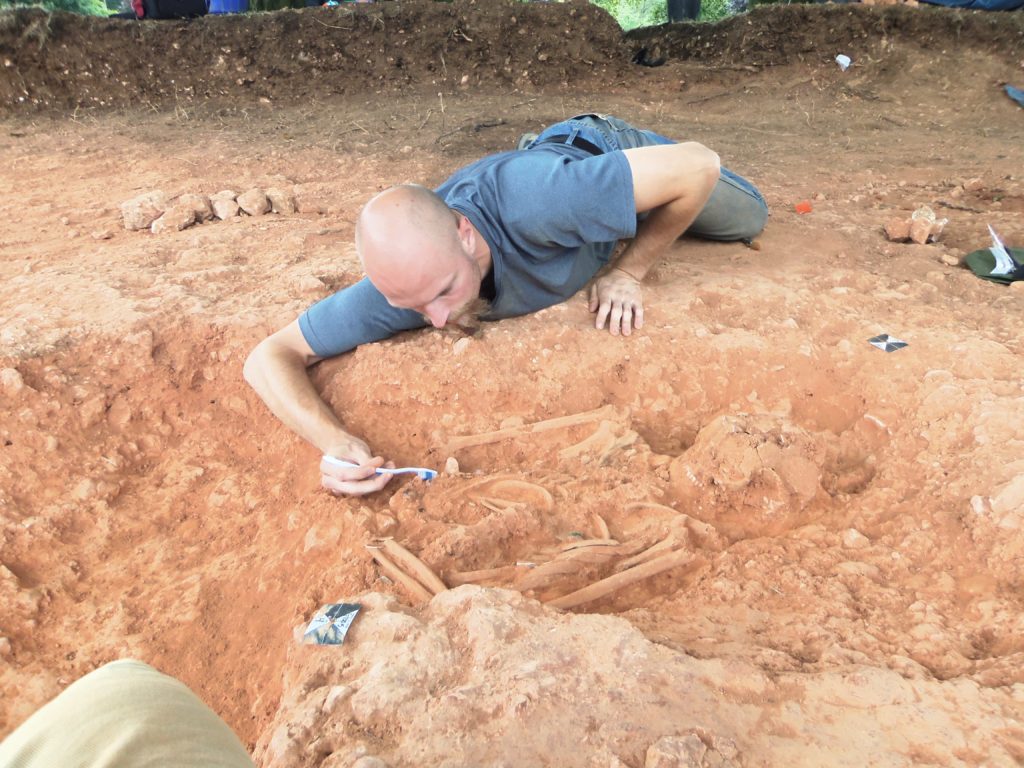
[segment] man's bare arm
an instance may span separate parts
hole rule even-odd
[[[597,312],[596,327],[602,330],[607,319],[611,333],[629,335],[633,327],[640,328],[643,323],[643,308],[640,284],[657,261],[671,244],[687,230],[700,213],[714,189],[719,177],[720,163],[716,153],[696,142],[635,148],[623,151],[633,174],[634,196],[637,213],[649,212],[647,218],[639,225],[636,236],[605,275],[594,282],[590,294],[590,310]]]
[[[255,347],[246,360],[243,371],[246,380],[260,396],[269,408],[282,422],[325,454],[359,464],[356,468],[339,468],[321,462],[322,484],[332,492],[357,495],[374,492],[386,484],[391,476],[375,474],[375,469],[384,464],[382,457],[374,457],[366,443],[346,431],[335,414],[322,399],[309,378],[306,368],[320,360],[306,341],[296,320],[287,326],[268,337]]]

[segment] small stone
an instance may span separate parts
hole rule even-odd
[[[704,758],[708,751],[706,746],[697,735],[692,733],[684,737],[663,737],[647,749],[644,768],[698,768],[704,764]]]
[[[459,355],[463,354],[471,343],[471,339],[468,337],[463,337],[454,342],[452,349],[454,355]]]
[[[272,212],[279,214],[288,215],[296,212],[295,200],[291,194],[278,188],[270,188],[266,190],[266,196],[270,203]]]
[[[237,215],[239,211],[239,204],[232,198],[219,198],[215,197],[211,199],[211,204],[215,217],[221,220],[227,220]]]
[[[979,177],[975,177],[965,182],[963,185],[964,190],[970,192],[975,192],[984,188],[984,184],[983,179]]]
[[[0,658],[9,659],[12,653],[12,647],[9,639],[5,637],[0,637]]]
[[[0,388],[6,395],[17,395],[26,388],[23,378],[17,369],[8,367],[0,370]]]
[[[1021,474],[1004,486],[991,500],[991,508],[995,514],[1000,515],[1009,512],[1024,512],[1024,474]]]
[[[148,229],[154,221],[160,217],[168,206],[167,196],[161,191],[157,190],[143,194],[121,204],[121,208],[124,227],[128,230],[139,230]]]
[[[369,755],[358,758],[352,765],[352,768],[390,768],[389,764],[383,760],[375,756]]]
[[[1018,280],[1010,283],[1008,287],[1012,293],[1020,295],[1024,295],[1024,281]]]
[[[910,227],[910,239],[914,242],[922,245],[927,243],[930,236],[931,230],[934,222],[930,222],[924,219],[916,219],[911,222]]]
[[[321,198],[311,195],[299,195],[295,197],[296,211],[303,214],[323,214],[325,210]]]
[[[375,522],[375,526],[378,534],[382,535],[391,531],[397,527],[398,523],[396,519],[390,515],[383,513],[377,513],[374,518]]]
[[[211,202],[218,199],[235,201],[239,195],[232,190],[222,190],[210,196]]]
[[[332,686],[328,693],[322,708],[324,714],[329,715],[333,713],[337,706],[352,695],[353,690],[350,686],[344,685]]]
[[[952,253],[944,253],[939,256],[939,261],[947,266],[956,267],[961,265],[960,257]]]
[[[893,218],[884,225],[886,237],[891,241],[896,242],[901,242],[910,238],[910,221],[907,219]]]
[[[189,206],[195,213],[195,223],[202,223],[214,219],[214,212],[209,198],[205,195],[189,193],[191,194],[185,194],[178,198],[177,205]]]
[[[318,293],[325,288],[325,284],[319,279],[312,275],[308,275],[301,278],[298,282],[298,287],[301,292],[306,293]]]
[[[870,545],[870,540],[856,529],[851,528],[846,530],[843,534],[842,543],[845,548],[854,549],[858,549],[866,547]]]
[[[240,209],[252,216],[257,216],[267,214],[271,209],[271,204],[263,190],[257,188],[253,188],[244,193],[237,198],[237,202]]]
[[[458,475],[460,472],[460,466],[458,460],[453,456],[447,458],[444,465],[444,473],[450,475]]]
[[[107,240],[113,238],[114,234],[111,230],[107,229],[97,230],[92,232],[91,235],[92,238],[98,240]]]
[[[172,231],[181,231],[193,225],[196,221],[195,211],[190,205],[175,204],[166,210],[162,216],[152,223],[151,230],[154,235]]]

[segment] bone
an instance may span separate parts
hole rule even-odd
[[[416,602],[428,602],[433,596],[423,585],[405,573],[386,557],[380,549],[369,546],[366,547],[384,575],[404,587],[408,592],[412,594]]]
[[[565,552],[583,547],[606,546],[614,546],[620,544],[617,540],[606,538],[599,538],[601,539],[577,540],[568,543],[561,546],[560,551]]]
[[[596,456],[598,464],[602,463],[614,452],[635,443],[639,436],[632,430],[626,430],[622,435],[616,434],[616,428],[620,426],[615,422],[604,420],[599,425],[596,431],[580,442],[559,451],[558,456],[563,460],[575,458],[588,453]]]
[[[692,563],[699,559],[690,552],[683,550],[669,553],[643,564],[600,580],[567,595],[547,601],[546,604],[555,608],[566,609],[592,602],[640,581],[668,570]]]
[[[489,582],[501,582],[513,580],[521,569],[529,566],[508,565],[489,569],[459,572],[450,572],[446,573],[447,580],[453,587],[468,584],[477,584]]]
[[[554,582],[568,575],[575,575],[585,568],[585,564],[556,559],[540,565],[530,571],[515,583],[515,588],[521,591],[540,590],[546,588]]]
[[[466,492],[469,498],[482,504],[493,511],[503,511],[514,504],[519,503],[526,503],[550,512],[554,507],[554,499],[550,492],[542,486],[535,483],[517,479],[498,479],[482,485],[484,490],[478,493]]]
[[[666,552],[674,549],[678,543],[674,535],[670,536],[656,543],[639,553],[618,563],[615,570],[623,571],[650,560]]]
[[[615,410],[613,406],[608,405],[598,409],[555,418],[517,427],[513,427],[478,434],[455,437],[450,440],[445,447],[445,452],[450,454],[466,448],[490,444],[504,440],[542,432],[555,429],[561,429],[613,417]]]
[[[601,515],[595,513],[592,515],[594,526],[597,532],[597,538],[602,539],[610,539],[611,537],[609,529],[605,521]]]
[[[379,544],[390,558],[407,573],[418,581],[435,595],[447,590],[447,586],[429,567],[413,554],[392,539],[381,539]]]

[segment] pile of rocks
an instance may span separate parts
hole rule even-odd
[[[937,240],[948,222],[946,218],[938,219],[932,209],[927,206],[920,206],[911,216],[904,218],[897,217],[889,220],[884,226],[886,237],[892,242],[905,242],[909,240],[922,245]]]
[[[263,189],[253,188],[241,194],[226,189],[209,197],[201,194],[185,194],[172,199],[160,190],[148,192],[122,203],[121,208],[124,226],[127,230],[141,230],[148,229],[155,234],[170,231],[179,231],[194,225],[215,219],[224,220],[243,214],[258,216],[269,213],[292,214],[297,210],[293,194],[277,188]]]

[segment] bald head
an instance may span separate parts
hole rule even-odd
[[[388,298],[399,297],[418,287],[423,281],[449,268],[453,259],[462,255],[456,215],[436,193],[422,186],[409,184],[392,187],[371,199],[361,211],[356,228],[356,248],[368,277]]]

